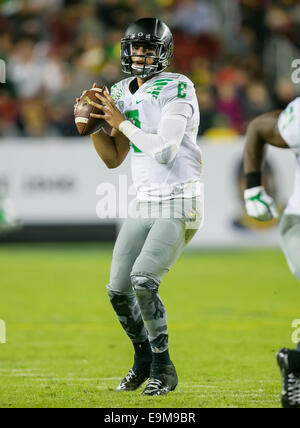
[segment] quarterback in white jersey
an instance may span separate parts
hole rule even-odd
[[[181,254],[200,226],[202,218],[203,196],[201,181],[201,153],[196,141],[199,122],[199,108],[193,83],[184,75],[165,72],[173,53],[173,37],[167,25],[155,18],[143,18],[129,26],[121,43],[121,60],[122,70],[131,76],[112,86],[110,94],[96,95],[102,103],[91,103],[100,111],[90,116],[105,120],[113,130],[110,136],[102,130],[91,136],[95,149],[108,168],[117,168],[130,152],[133,181],[137,192],[137,209],[140,214],[137,219],[128,217],[122,227],[115,245],[108,288],[109,298],[121,324],[132,343],[135,351],[133,367],[117,387],[117,391],[131,391],[137,389],[148,379],[143,395],[162,395],[174,390],[178,382],[175,366],[170,359],[166,310],[158,293],[159,285]]]
[[[201,153],[196,141],[199,125],[199,109],[193,83],[186,77],[180,74],[167,73],[165,72],[150,78],[133,94],[130,90],[131,85],[135,82],[135,77],[125,79],[112,87],[111,95],[119,109],[134,126],[125,122],[121,125],[121,130],[127,135],[131,142],[131,161],[133,181],[137,190],[137,198],[142,201],[157,201],[183,197],[189,198],[201,195]]]
[[[244,167],[247,183],[245,194],[246,209],[250,216],[262,221],[268,221],[278,216],[274,201],[266,192],[261,182],[261,169],[264,156],[264,148],[267,143],[276,147],[293,150],[297,159],[297,163],[294,190],[282,217],[280,226],[283,250],[291,270],[295,276],[300,282],[300,98],[295,98],[284,111],[277,111],[260,116],[250,123],[247,132],[247,138],[244,156]],[[300,342],[296,350],[282,349],[277,355],[277,360],[283,376],[283,382],[282,403],[284,408],[300,408]]]

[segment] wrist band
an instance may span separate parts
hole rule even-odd
[[[136,126],[132,124],[129,120],[126,120],[122,122],[121,123],[119,126],[119,131],[123,133],[129,139],[131,139],[132,136],[137,130]]]
[[[260,172],[253,172],[246,174],[246,188],[248,189],[261,186],[262,184],[262,173]]]

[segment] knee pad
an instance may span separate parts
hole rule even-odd
[[[142,311],[145,310],[148,305],[155,300],[158,290],[159,285],[154,280],[144,276],[140,275],[132,275],[131,277],[132,285],[136,293],[136,297],[138,301]]]
[[[121,294],[116,292],[111,289],[108,288],[108,296],[111,302],[112,301],[115,299],[118,299],[118,296],[121,296]]]
[[[135,303],[135,295],[134,293],[122,294],[118,292],[116,292],[110,289],[108,289],[108,295],[111,303],[115,311],[120,315],[125,316],[129,316],[131,312],[131,307],[134,307]]]
[[[132,285],[136,293],[144,293],[146,294],[151,293],[156,293],[158,292],[159,284],[154,280],[148,277],[141,275],[135,275],[135,274],[131,276],[131,279]]]
[[[140,275],[132,275],[132,284],[135,291],[137,300],[139,304],[143,318],[145,322],[149,321],[158,320],[165,317],[165,309],[159,297],[158,292],[159,284],[154,280],[150,278]],[[154,332],[151,336],[155,336]],[[148,328],[152,329],[151,328],[148,324]]]

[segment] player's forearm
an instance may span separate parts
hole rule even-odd
[[[123,162],[127,155],[129,151],[129,142],[126,137],[116,130],[114,130],[112,136],[109,136],[101,130],[101,131],[95,134],[91,135],[92,140],[96,151],[99,156],[103,161],[108,168],[115,168],[119,166]]]
[[[244,170],[245,174],[257,172],[257,173],[261,172],[265,151],[266,142],[261,134],[261,125],[258,119],[254,119],[249,125],[247,131],[246,139],[246,143],[244,151]]]
[[[108,168],[113,168],[115,164],[116,166],[117,160],[117,153],[115,145],[112,137],[107,136],[101,129],[101,131],[95,134],[91,135],[91,138],[94,145],[96,151],[100,158],[101,158]]]
[[[246,143],[244,153],[244,170],[247,180],[247,187],[253,187],[261,185],[261,179],[260,175],[261,172],[267,144],[280,148],[288,148],[287,144],[283,140],[278,129],[278,118],[280,114],[279,110],[274,112],[268,113],[258,117],[250,123],[247,130]]]

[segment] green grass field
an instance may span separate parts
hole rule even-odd
[[[180,382],[176,391],[164,397],[141,397],[139,391],[131,393],[116,392],[115,387],[131,366],[133,358],[132,346],[119,325],[106,295],[111,256],[111,247],[81,244],[53,246],[0,246],[0,318],[7,323],[7,344],[0,344],[0,407],[102,407],[106,408],[127,407],[201,408],[216,407],[280,407],[281,377],[275,361],[275,352],[282,346],[292,347],[292,320],[299,318],[300,287],[289,271],[281,251],[253,251],[185,253],[161,285],[160,293],[168,312],[171,354],[178,371]]]

